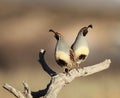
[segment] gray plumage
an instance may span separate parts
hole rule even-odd
[[[66,72],[67,72],[71,69],[72,69],[73,66],[72,61],[74,57],[73,56],[72,51],[70,47],[66,42],[63,36],[64,35],[62,35],[59,33],[52,30],[49,30],[49,31],[54,33],[55,34],[54,37],[55,37],[57,41],[55,49],[55,54],[54,52],[55,56],[55,59],[58,65],[60,65],[60,66],[65,68]]]
[[[91,27],[92,29],[92,25],[87,26],[89,27],[84,27],[81,29],[80,30],[78,33],[78,34],[74,42],[71,47],[71,49],[72,49],[74,53],[74,57],[76,61],[77,62],[81,62],[85,61],[89,53],[89,49],[87,40],[86,39],[86,35],[88,32],[88,28]]]

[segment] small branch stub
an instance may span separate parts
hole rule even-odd
[[[26,97],[27,98],[33,98],[31,94],[31,91],[27,83],[25,82],[23,82],[24,90],[24,92],[23,92]]]

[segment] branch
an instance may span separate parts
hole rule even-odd
[[[51,77],[56,75],[57,73],[50,68],[45,61],[44,56],[44,55],[46,51],[44,49],[40,49],[42,50],[39,52],[39,62],[42,66],[43,70],[48,73]]]
[[[110,64],[111,64],[111,60],[110,59],[106,59],[106,60],[98,64],[92,65],[93,66],[84,67],[83,69],[84,73],[83,76],[87,76],[93,74],[97,72],[99,72],[108,68],[109,68]]]
[[[24,97],[21,92],[20,92],[13,87],[8,84],[4,84],[3,87],[4,88],[14,95],[16,98],[24,98]]]
[[[23,82],[24,90],[24,94],[26,97],[27,98],[32,98],[31,91],[27,83],[25,82]]]
[[[10,85],[8,84],[7,83],[3,85],[3,88],[10,92],[11,93],[17,98],[32,98],[30,88],[29,90],[28,84],[24,82],[23,84],[24,88],[24,93],[21,93],[21,92]]]
[[[57,96],[59,92],[65,85],[69,83],[77,77],[87,76],[101,71],[106,69],[109,68],[111,62],[110,59],[108,59],[98,64],[93,65],[91,66],[85,67],[78,69],[78,71],[75,69],[74,69],[69,72],[70,74],[71,75],[67,75],[63,73],[60,73],[56,75],[52,76],[50,82],[44,90],[40,90],[36,92],[31,92],[29,86],[28,88],[28,84],[24,82],[23,81],[24,91],[23,95],[20,91],[17,90],[13,87],[7,84],[4,84],[3,88],[4,88],[10,92],[17,98],[39,98],[43,96],[45,97],[43,98],[57,98]]]
[[[39,54],[39,62],[42,66],[43,70],[47,72],[51,77],[50,83],[49,83],[45,89],[36,91],[37,92],[31,92],[29,87],[27,83],[23,82],[24,89],[24,93],[22,95],[22,93],[11,86],[7,84],[4,84],[3,88],[4,88],[10,92],[17,98],[39,98],[43,96],[45,98],[57,98],[57,96],[59,92],[65,85],[69,83],[77,77],[82,77],[86,76],[99,72],[108,68],[109,68],[111,62],[110,59],[108,59],[102,62],[101,63],[86,67],[81,68],[77,70],[76,69],[72,69],[69,73],[71,75],[67,75],[64,73],[60,73],[58,74],[49,67],[46,62],[44,58],[45,50],[43,49],[42,48]],[[80,63],[79,61],[78,65]]]
[[[49,88],[51,84],[51,80],[50,82],[44,90],[40,90],[36,92],[32,92],[31,95],[32,93],[33,98],[39,98],[43,96],[45,96],[48,91]]]
[[[77,77],[87,76],[93,74],[97,72],[99,72],[108,68],[109,68],[111,62],[110,59],[108,59],[98,64],[82,68],[79,69],[79,73],[76,69],[74,69],[70,71],[70,75],[65,76],[67,75],[66,74],[60,73],[57,75],[51,78],[53,79],[50,81],[52,81],[50,86],[44,98],[56,98],[59,92],[65,85],[69,83]]]

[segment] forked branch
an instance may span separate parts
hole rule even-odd
[[[27,83],[25,82],[23,82],[24,90],[24,92],[22,94],[21,92],[10,85],[6,83],[6,84],[3,85],[3,89],[4,88],[11,93],[17,98],[34,98],[31,96],[31,92]]]
[[[24,93],[22,93],[11,86],[7,84],[6,83],[3,87],[13,94],[17,98],[39,98],[43,96],[45,98],[57,98],[57,96],[59,92],[65,85],[69,83],[77,77],[82,77],[86,76],[99,72],[108,68],[109,68],[111,61],[110,59],[106,59],[106,60],[102,62],[91,66],[85,67],[78,69],[78,72],[76,69],[72,69],[69,73],[71,74],[69,75],[67,75],[63,73],[58,73],[58,74],[49,67],[46,62],[44,58],[45,50],[43,49],[42,48],[39,54],[39,61],[42,66],[43,70],[48,73],[51,77],[50,83],[48,83],[47,87],[45,89],[37,91],[38,92],[31,92],[27,84],[28,83],[23,83],[24,85]]]

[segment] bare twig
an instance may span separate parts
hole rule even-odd
[[[48,73],[51,77],[56,75],[57,73],[50,68],[45,61],[44,56],[44,55],[46,51],[43,49],[42,48],[39,54],[39,62],[44,70],[44,71]]]
[[[4,88],[14,95],[16,98],[25,98],[23,94],[19,91],[13,87],[6,83],[6,84],[3,85],[3,89]]]
[[[31,91],[27,83],[25,82],[23,82],[24,90],[24,94],[26,97],[27,98],[32,98]]]

